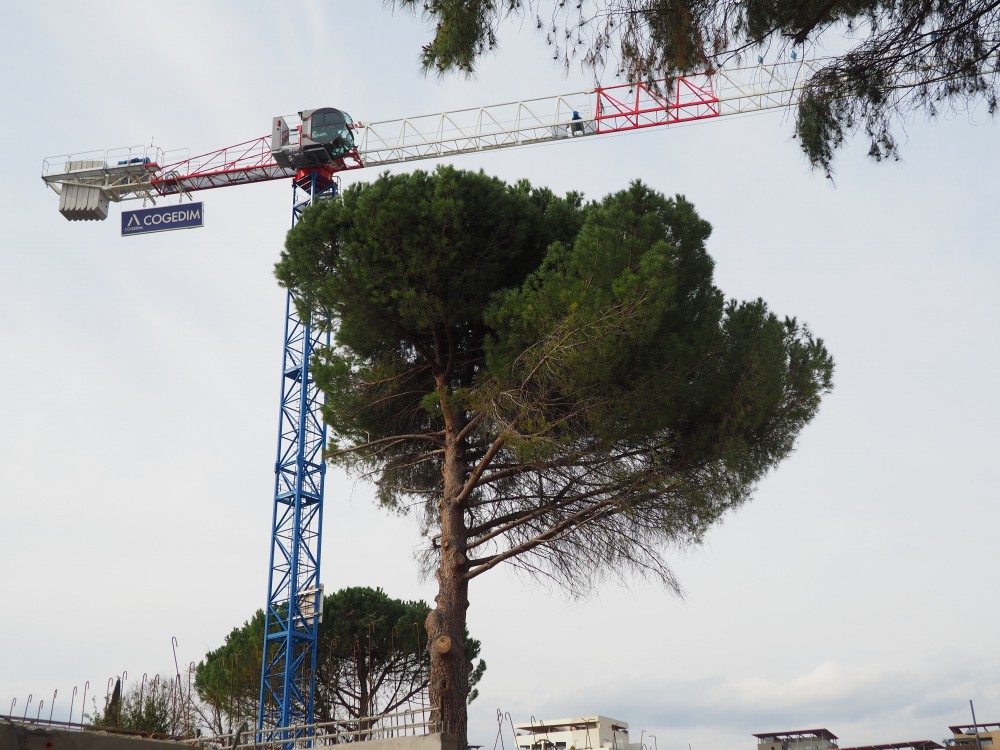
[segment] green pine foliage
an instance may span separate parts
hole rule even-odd
[[[430,608],[425,602],[396,600],[379,588],[349,587],[325,596],[317,646],[317,667],[314,715],[317,721],[345,720],[344,729],[354,728],[350,721],[405,709],[426,691],[429,656],[422,627]],[[253,617],[227,635],[222,646],[212,651],[196,666],[194,687],[207,710],[202,712],[217,732],[230,732],[244,721],[255,727],[258,708],[265,613],[259,609]],[[474,686],[485,674],[486,664],[480,657],[481,643],[468,636],[466,658],[474,666],[471,680]]]
[[[261,672],[261,656],[264,638],[264,612],[260,609],[240,627],[233,629],[225,638],[223,645],[207,654],[204,660],[197,665],[195,672],[195,690],[206,708],[206,716],[214,731],[221,733],[233,732],[245,720],[249,726],[256,726],[257,713],[259,709],[259,692]]]
[[[123,691],[121,679],[116,680],[113,691],[106,697],[103,711],[97,709],[88,717],[91,725],[98,728],[119,730],[149,736],[180,736],[188,733],[189,725],[185,712],[186,704],[182,686],[169,676],[162,675],[150,680],[145,678],[137,684],[133,684]]]
[[[289,235],[277,277],[296,292],[304,313],[333,325],[336,345],[319,354],[315,374],[326,396],[326,419],[332,430],[331,460],[372,478],[385,505],[403,511],[420,506],[424,528],[433,538],[445,443],[442,409],[456,407],[473,423],[462,438],[469,475],[490,455],[467,508],[471,528],[485,536],[483,566],[533,550],[565,573],[567,559],[553,552],[567,537],[540,533],[582,511],[570,499],[601,504],[607,534],[587,520],[588,534],[612,537],[626,517],[643,539],[617,561],[673,579],[655,549],[655,540],[694,543],[727,510],[745,501],[757,481],[791,451],[796,437],[832,386],[833,363],[822,342],[793,319],[779,319],[762,301],[730,302],[712,282],[714,264],[704,247],[711,228],[683,197],[667,198],[641,184],[586,206],[578,194],[562,198],[523,182],[509,186],[483,174],[445,169],[394,176],[350,188],[340,200],[312,209]],[[606,566],[584,554],[572,568],[571,588],[582,585]],[[528,520],[532,523],[499,531],[499,519]],[[550,509],[553,495],[565,503]]]
[[[433,445],[440,420],[435,369],[448,368],[451,400],[468,397],[484,364],[482,347],[487,330],[484,314],[493,294],[522,283],[525,270],[538,267],[552,241],[568,242],[580,225],[580,197],[561,198],[523,183],[509,186],[494,178],[444,167],[437,172],[383,177],[370,185],[351,187],[342,198],[306,214],[289,236],[277,273],[282,283],[298,290],[303,314],[336,323],[336,347],[322,353],[313,373],[326,396],[325,416],[334,436],[331,448],[339,462],[361,470],[378,469],[383,475],[378,484],[382,501],[388,506],[404,508],[409,489],[433,493],[441,479],[438,464],[420,457]],[[380,446],[377,454],[347,450],[369,442]]]

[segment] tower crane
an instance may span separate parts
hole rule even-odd
[[[824,64],[823,59],[724,69],[647,83],[624,84],[561,95],[380,122],[355,122],[343,111],[329,107],[302,111],[295,117],[274,117],[270,134],[193,157],[152,147],[138,146],[44,159],[41,178],[59,197],[59,211],[69,220],[106,220],[111,203],[138,200],[155,205],[159,199],[177,195],[182,202],[196,191],[282,179],[290,180],[293,187],[293,226],[308,205],[335,197],[339,188],[338,172],[518,146],[599,136],[786,107],[797,102],[801,83]],[[321,415],[322,399],[310,374],[310,354],[330,338],[298,313],[291,291],[286,298],[281,394],[258,730],[274,741],[295,740],[312,722],[317,637],[322,609],[320,562],[325,466],[322,453],[327,437]],[[158,219],[166,223],[194,212],[179,210]]]

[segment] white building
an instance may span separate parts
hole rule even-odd
[[[629,750],[628,723],[600,715],[594,715],[565,719],[541,721],[514,725],[518,750]]]

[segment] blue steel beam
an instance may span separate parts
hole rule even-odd
[[[292,292],[287,297],[277,455],[275,477],[272,534],[258,720],[259,741],[291,742],[308,731],[295,728],[313,723],[313,702],[318,630],[322,604],[320,564],[325,466],[323,451],[326,441],[326,428],[322,418],[322,396],[310,373],[310,360],[317,346],[329,344],[329,333],[322,332],[299,315]],[[337,183],[321,173],[311,173],[293,181],[293,227],[304,210],[314,203],[337,195]]]

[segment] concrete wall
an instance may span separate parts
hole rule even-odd
[[[174,742],[148,739],[86,731],[76,731],[27,725],[0,719],[0,750],[177,750],[181,746]]]
[[[358,750],[458,750],[457,738],[451,735],[441,734],[430,734],[432,735],[401,737],[376,740],[360,743],[350,743],[350,745],[340,745],[341,748],[348,747]]]
[[[165,740],[156,740],[90,731],[77,731],[26,725],[0,718],[0,750],[181,750],[192,746]],[[339,746],[353,748],[357,750],[459,750],[456,738],[450,735],[434,735],[401,737]]]

